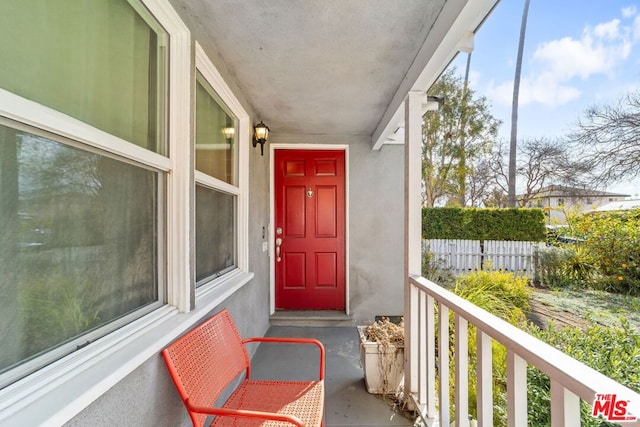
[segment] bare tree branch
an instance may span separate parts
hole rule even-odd
[[[526,206],[528,202],[535,198],[543,188],[550,185],[579,186],[585,186],[584,176],[588,170],[582,162],[574,160],[568,146],[561,141],[545,139],[530,139],[518,141],[518,160],[516,172],[521,184],[519,191],[518,206]],[[503,198],[496,195],[501,192],[507,197],[509,177],[507,171],[507,156],[504,144],[500,144],[494,151],[489,166],[494,175],[493,192],[489,192],[492,205]]]
[[[616,182],[637,178],[640,174],[640,92],[632,92],[613,105],[591,107],[584,113],[584,117],[578,122],[576,131],[569,136],[569,141],[574,149],[576,154],[580,153],[580,159],[591,172],[591,181],[606,185]]]

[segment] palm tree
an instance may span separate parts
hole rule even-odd
[[[508,207],[516,207],[516,160],[517,136],[518,104],[523,52],[528,12],[530,0],[525,0],[522,18],[518,50],[515,73],[512,106],[510,143],[509,164],[508,201]]]
[[[458,170],[458,189],[460,206],[465,207],[466,205],[466,184],[467,176],[466,153],[466,149],[465,145],[467,139],[466,120],[466,114],[468,109],[469,99],[469,88],[468,86],[471,57],[472,52],[471,51],[467,53],[467,58],[463,89],[462,112],[460,120],[460,148]]]

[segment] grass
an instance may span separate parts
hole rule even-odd
[[[603,291],[593,290],[574,290],[568,289],[542,290],[536,289],[532,294],[532,298],[554,311],[558,311],[575,317],[579,319],[588,320],[607,326],[620,325],[620,318],[625,318],[636,331],[640,332],[640,298],[621,294],[614,294]]]

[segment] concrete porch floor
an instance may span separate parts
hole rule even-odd
[[[268,331],[266,336],[283,337],[304,337],[318,339],[325,347],[326,352],[325,391],[325,427],[352,426],[413,426],[413,421],[393,411],[389,403],[378,397],[367,392],[365,387],[359,355],[359,339],[356,327],[312,327],[272,326]],[[252,360],[252,377],[256,379],[317,379],[318,371],[318,351],[316,346],[310,345],[273,344],[261,343]]]

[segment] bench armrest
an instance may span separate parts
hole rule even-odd
[[[255,337],[253,338],[249,338],[242,340],[243,344],[254,342],[282,343],[297,344],[311,344],[316,345],[319,349],[320,354],[319,357],[319,380],[324,380],[325,368],[325,350],[322,344],[318,340],[307,338],[296,338],[274,337]],[[247,373],[247,378],[249,375],[249,370]]]
[[[248,410],[242,410],[223,408],[218,408],[214,407],[210,408],[204,407],[197,407],[189,405],[188,402],[185,402],[192,412],[210,415],[221,416],[231,416],[241,418],[259,419],[279,421],[282,422],[287,422],[298,427],[305,427],[304,423],[298,418],[294,416],[267,412]]]

